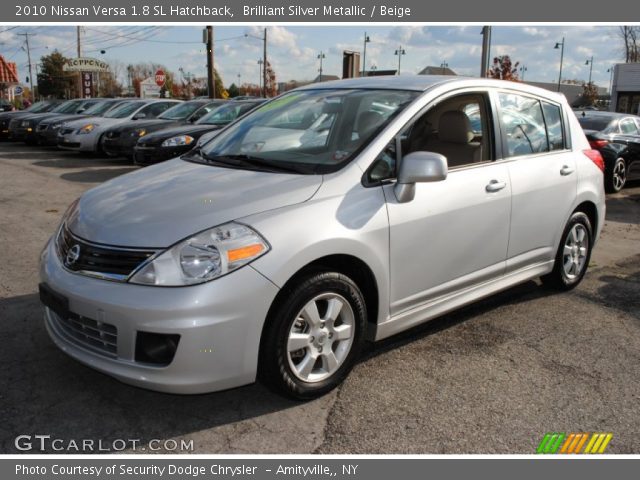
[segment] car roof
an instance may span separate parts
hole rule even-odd
[[[435,75],[410,75],[394,76],[384,76],[362,77],[309,84],[298,88],[295,90],[336,89],[380,89],[403,90],[423,92],[442,85],[449,84],[457,88],[474,87],[487,87],[512,89],[557,101],[563,101],[565,97],[561,94],[520,82],[471,77]]]

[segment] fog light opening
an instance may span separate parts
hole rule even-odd
[[[136,362],[146,363],[158,366],[166,366],[171,363],[175,355],[178,345],[180,339],[180,335],[174,334],[162,334],[138,331],[136,338],[136,349],[135,358]]]

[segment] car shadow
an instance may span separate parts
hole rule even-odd
[[[606,220],[623,223],[636,224],[634,225],[640,224],[640,194],[637,193],[624,195],[624,189],[621,193],[607,196],[606,201]]]
[[[361,361],[376,357],[390,351],[451,328],[461,323],[470,322],[475,318],[479,318],[496,309],[512,304],[525,303],[539,298],[548,297],[559,293],[558,291],[548,288],[536,281],[529,281],[498,293],[462,308],[444,315],[383,340],[368,345]],[[476,347],[489,347],[491,342],[499,342],[502,336],[496,331],[492,338],[478,336],[473,342],[477,343]]]
[[[299,406],[299,402],[286,399],[271,392],[259,384],[211,394],[182,396],[153,392],[126,385],[80,364],[65,355],[50,340],[43,324],[43,312],[37,295],[31,294],[0,300],[0,339],[4,345],[0,352],[0,414],[4,421],[0,423],[0,453],[20,453],[14,444],[16,436],[42,434],[64,439],[102,439],[105,445],[110,445],[116,439],[140,439],[142,445],[150,440],[173,438]]]
[[[121,175],[135,171],[139,168],[131,165],[131,167],[103,169],[94,169],[75,172],[71,172],[60,175],[61,179],[73,182],[84,183],[101,183]]]
[[[87,156],[79,156],[71,154],[70,155],[58,158],[39,161],[33,163],[34,166],[49,168],[59,168],[63,169],[76,168],[97,167],[118,166],[132,166],[131,161],[126,159],[116,159],[107,157]]]

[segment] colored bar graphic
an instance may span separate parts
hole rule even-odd
[[[604,453],[613,436],[611,433],[569,433],[569,434],[552,432],[545,434],[536,450],[536,454],[578,454],[582,452],[584,454],[600,454]],[[582,449],[586,442],[586,448]]]

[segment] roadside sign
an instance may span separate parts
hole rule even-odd
[[[160,87],[164,86],[166,78],[165,73],[163,70],[160,69],[156,71],[155,76],[155,80],[156,84]]]
[[[24,91],[23,87],[18,85],[14,87],[14,95],[22,95],[22,94]]]

